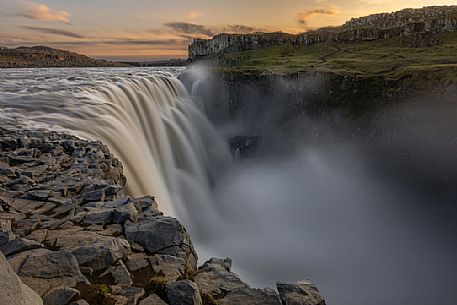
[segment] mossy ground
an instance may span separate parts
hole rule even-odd
[[[295,46],[290,44],[249,51],[230,53],[223,55],[229,64],[221,69],[227,72],[291,74],[313,70],[330,71],[340,75],[357,76],[371,76],[382,75],[388,78],[397,79],[406,74],[415,74],[423,72],[431,72],[426,74],[441,78],[446,82],[457,83],[457,32],[437,35],[437,39],[440,43],[436,46],[420,47],[402,47],[399,41],[395,39],[362,42],[346,43],[329,42],[306,46]]]

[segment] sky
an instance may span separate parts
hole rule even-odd
[[[148,60],[168,58],[187,58],[187,46],[193,38],[207,38],[221,32],[240,33],[260,31],[268,32],[279,31],[297,33],[321,27],[339,25],[352,18],[380,12],[388,12],[410,7],[415,8],[431,5],[454,5],[456,0],[77,0],[0,0],[0,45],[8,47],[42,45],[69,50],[93,57],[114,60]]]

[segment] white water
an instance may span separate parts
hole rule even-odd
[[[151,194],[156,196],[161,210],[169,215],[177,215],[185,221],[188,209],[200,209],[203,215],[208,210],[203,207],[210,201],[208,197],[211,177],[211,168],[230,159],[225,146],[198,107],[189,97],[184,87],[176,77],[182,69],[177,68],[153,69],[56,69],[2,70],[0,74],[0,116],[3,126],[20,127],[61,131],[73,134],[90,140],[99,140],[108,145],[111,151],[122,161],[127,179],[127,188],[130,195],[137,196]],[[214,218],[214,214],[205,216]]]
[[[331,305],[363,305],[405,304],[424,305],[435,304],[456,305],[457,296],[454,292],[456,268],[455,210],[440,210],[439,202],[424,199],[421,193],[402,189],[397,181],[387,181],[378,175],[352,146],[339,143],[326,147],[311,144],[282,159],[263,159],[232,163],[224,143],[202,113],[203,106],[191,98],[177,78],[181,69],[33,69],[29,70],[0,70],[0,118],[3,125],[65,131],[85,138],[102,140],[123,162],[128,180],[129,192],[135,196],[151,194],[156,196],[162,210],[180,218],[190,230],[198,251],[204,260],[209,255],[228,256],[234,259],[236,269],[255,286],[273,286],[275,280],[297,281],[309,277],[317,283]],[[210,75],[199,75],[191,88],[197,91]]]

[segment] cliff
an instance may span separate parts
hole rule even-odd
[[[201,59],[217,59],[221,54],[251,50],[285,44],[291,44],[297,46],[305,46],[325,42],[351,42],[398,38],[414,44],[419,41],[423,44],[434,44],[433,35],[457,30],[457,6],[432,6],[419,9],[405,9],[397,12],[376,14],[359,18],[354,18],[339,27],[331,28],[324,28],[296,35],[284,33],[222,34],[217,35],[211,39],[194,39],[189,48],[189,60],[193,61]]]
[[[126,66],[128,65],[102,60],[97,60],[89,57],[65,50],[55,49],[43,46],[36,46],[32,47],[20,47],[13,49],[0,47],[0,68],[30,68],[53,67],[113,67]]]
[[[162,215],[153,196],[134,198],[125,195],[124,186],[126,182],[121,164],[102,143],[85,141],[75,137],[51,132],[7,130],[0,127],[0,276],[0,299],[12,304],[33,305],[102,305],[149,305],[222,305],[237,304],[288,305],[295,304],[326,305],[314,284],[308,281],[296,283],[277,283],[277,290],[251,288],[231,271],[231,260],[213,258],[197,268],[197,255],[190,236],[184,227],[177,219]]]

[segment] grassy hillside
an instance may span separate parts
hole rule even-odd
[[[324,43],[306,46],[281,45],[258,50],[224,54],[224,60],[228,63],[223,69],[227,71],[240,72],[263,72],[285,74],[291,74],[303,71],[316,70],[325,70],[334,72],[341,75],[356,76],[371,76],[382,75],[396,78],[400,77],[406,73],[429,72],[437,77],[443,77],[447,81],[455,83],[457,79],[457,32],[438,35],[439,44],[435,46],[413,48],[409,47],[402,47],[398,40],[384,40],[350,43]]]

